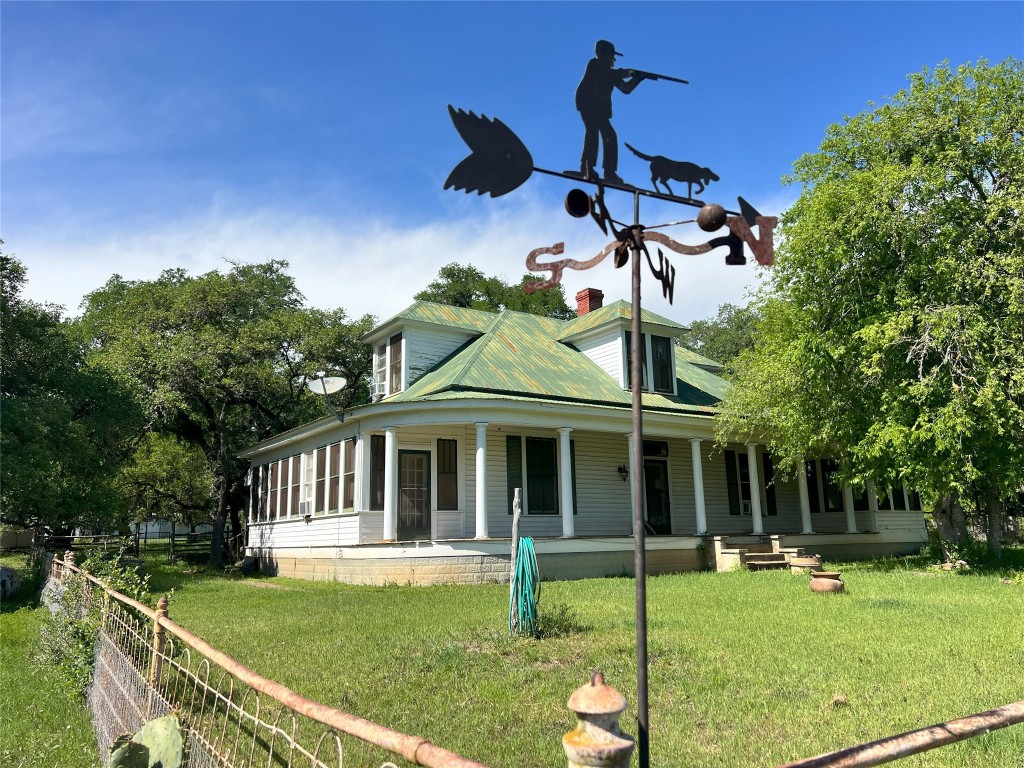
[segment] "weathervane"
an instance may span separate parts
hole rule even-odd
[[[558,285],[565,269],[582,270],[593,268],[613,253],[615,268],[624,267],[632,254],[631,369],[632,419],[632,456],[643,457],[640,280],[642,255],[668,302],[673,303],[676,270],[659,246],[656,261],[648,249],[649,242],[683,255],[701,255],[720,247],[727,248],[726,265],[745,265],[744,242],[760,265],[769,266],[774,262],[773,233],[779,219],[762,215],[740,196],[738,213],[694,198],[720,179],[708,166],[645,154],[626,142],[627,149],[649,164],[653,192],[628,184],[618,175],[618,137],[611,123],[613,90],[629,94],[644,80],[689,84],[686,80],[634,69],[616,69],[615,58],[622,56],[609,41],[599,40],[575,94],[575,106],[585,126],[580,171],[555,171],[536,167],[527,147],[502,121],[447,106],[454,126],[471,151],[450,173],[443,187],[497,197],[509,193],[527,181],[534,172],[593,184],[597,191],[591,195],[580,189],[571,189],[565,200],[566,211],[575,218],[592,217],[603,233],[615,238],[596,255],[584,261],[569,258],[540,262],[541,255],[562,256],[565,243],[533,249],[527,257],[526,266],[532,272],[550,272],[548,279],[524,282],[525,293]],[[636,577],[638,758],[640,768],[649,767],[645,526],[643,472],[632,472],[634,555]],[[695,218],[646,227],[640,223],[639,205],[641,196],[700,208]],[[727,233],[693,245],[683,244],[656,230],[693,222],[709,234],[725,227]],[[607,189],[633,195],[633,224],[626,224],[612,217],[604,200]],[[674,194],[669,182],[688,185],[686,198]],[[600,144],[603,176],[596,172]]]

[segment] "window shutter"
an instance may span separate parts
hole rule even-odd
[[[777,506],[775,480],[773,462],[769,453],[763,453],[762,458],[766,499],[766,515],[771,516],[777,516]]]
[[[724,457],[726,469],[728,494],[729,500],[729,511],[730,515],[740,515],[740,502],[736,463],[736,452],[727,449],[724,453]]]
[[[522,462],[521,439],[519,435],[506,435],[507,490],[508,508],[508,514],[513,515],[514,488],[522,488]]]

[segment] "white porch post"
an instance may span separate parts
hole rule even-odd
[[[856,514],[854,507],[853,494],[852,488],[849,484],[844,484],[843,489],[843,506],[846,517],[847,533],[857,533]]]
[[[630,491],[630,509],[631,535],[636,535],[635,522],[632,511],[636,504],[634,486],[632,479],[637,469],[634,455],[632,433],[626,433],[628,452],[629,483]]]
[[[909,493],[906,484],[901,484],[902,491],[904,500],[904,509],[909,510],[911,509]]]
[[[558,428],[559,435],[560,457],[559,465],[560,469],[560,500],[562,515],[562,538],[574,538],[573,493],[571,475],[571,445],[569,436],[572,428]]]
[[[388,541],[397,541],[397,519],[398,453],[395,427],[384,427],[385,437],[384,495],[383,540]]]
[[[760,495],[761,485],[757,457],[757,445],[753,443],[747,443],[748,476],[749,474],[753,534],[764,534]]]
[[[812,534],[813,532],[807,483],[806,462],[800,461],[798,467],[798,488],[802,530],[801,533],[806,534]]]
[[[487,458],[486,438],[488,422],[476,422],[476,429],[475,519],[475,539],[489,539],[488,527],[487,486],[486,478]]]
[[[866,485],[867,489],[869,512],[869,527],[872,532],[878,532],[878,520],[877,516],[878,510],[878,502],[875,484],[873,480],[868,480]]]
[[[696,531],[699,536],[707,533],[706,513],[702,469],[701,442],[700,438],[690,438],[694,489]]]

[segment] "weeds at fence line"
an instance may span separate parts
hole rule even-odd
[[[486,768],[417,737],[402,734],[301,697],[281,685],[260,676],[215,649],[167,618],[167,599],[162,597],[156,610],[114,590],[90,574],[56,558],[52,564],[49,588],[66,607],[69,614],[95,618],[94,651],[95,667],[87,698],[101,754],[107,754],[118,735],[134,733],[150,719],[174,712],[181,722],[186,749],[185,768],[252,766],[257,765],[319,768],[342,767],[345,744],[354,748],[365,764],[391,765],[396,756],[433,768]]]

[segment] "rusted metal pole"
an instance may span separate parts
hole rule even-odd
[[[1024,723],[1024,699],[999,708],[849,748],[785,764],[777,768],[865,768],[886,763],[1015,724]]]
[[[633,491],[634,558],[636,595],[637,681],[637,751],[639,768],[649,768],[648,671],[645,532],[644,505],[642,382],[642,359],[645,353],[641,340],[641,263],[639,211],[639,195],[634,193],[634,224],[631,230],[633,236],[632,259],[631,346],[631,395],[632,401]]]

